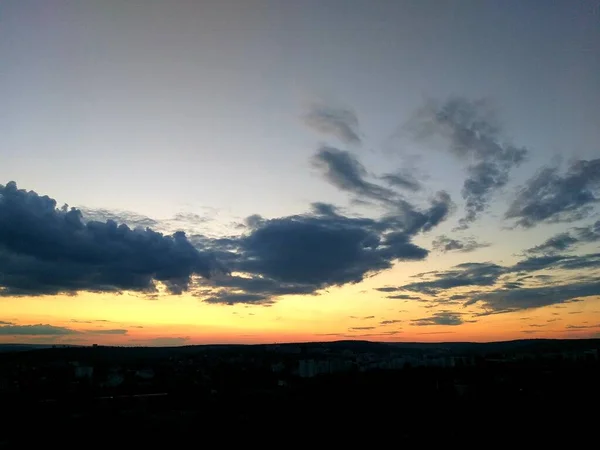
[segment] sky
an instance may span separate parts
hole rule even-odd
[[[600,2],[595,0],[445,0],[305,0],[298,3],[280,0],[127,1],[7,0],[0,5],[0,277],[0,342],[126,345],[184,345],[214,343],[263,343],[352,339],[383,341],[491,341],[530,338],[600,338]]]

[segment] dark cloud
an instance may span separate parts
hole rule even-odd
[[[492,263],[464,263],[456,266],[451,270],[435,273],[432,280],[416,282],[403,285],[396,288],[397,291],[409,291],[434,296],[443,291],[453,288],[471,286],[492,286],[496,283],[500,276],[506,273],[506,268]]]
[[[483,307],[492,311],[513,311],[540,307],[574,301],[581,297],[600,296],[600,282],[573,282],[573,283],[555,286],[534,287],[515,289],[501,289],[490,292],[481,293],[473,297],[467,304],[467,305],[479,302]]]
[[[333,216],[337,216],[338,212],[337,207],[333,205],[328,203],[316,202],[311,205],[313,212],[317,215]]]
[[[58,209],[54,200],[25,190],[18,190],[14,182],[0,188],[0,256],[1,294],[10,296],[73,293],[81,291],[104,292],[139,291],[147,295],[157,292],[157,281],[162,282],[172,294],[190,291],[211,303],[242,303],[268,305],[279,296],[297,294],[313,294],[326,287],[358,282],[371,275],[391,267],[396,261],[425,259],[429,251],[411,242],[415,235],[429,230],[445,219],[450,208],[450,197],[444,191],[435,195],[427,209],[420,210],[401,199],[380,219],[344,217],[332,204],[314,203],[312,213],[272,219],[254,215],[245,219],[245,232],[240,235],[215,239],[200,235],[187,236],[182,232],[165,235],[146,228],[133,229],[110,220],[84,222],[80,211],[66,206]]]
[[[596,324],[592,325],[566,325],[565,329],[589,329],[600,328],[600,324]]]
[[[146,229],[130,229],[113,221],[84,223],[80,210],[56,207],[56,202],[31,192],[19,191],[13,183],[5,187],[0,220],[0,265],[5,295],[36,295],[62,292],[138,290],[149,296],[156,291],[155,281],[162,281],[173,294],[189,290],[209,303],[270,305],[280,295],[313,294],[327,287],[359,282],[366,277],[389,268],[398,261],[424,259],[429,252],[412,242],[417,233],[430,231],[449,215],[453,204],[447,192],[437,192],[427,208],[416,208],[393,190],[368,181],[366,170],[351,153],[324,146],[313,159],[324,170],[328,181],[359,199],[374,201],[385,207],[385,215],[378,219],[346,217],[333,205],[315,202],[309,214],[267,219],[257,214],[245,218],[243,234],[218,239],[196,234],[189,238],[182,232],[168,236]],[[24,223],[18,228],[8,222],[15,216]],[[30,234],[21,236],[19,229]],[[20,246],[15,248],[15,235]]]
[[[537,246],[531,248],[527,250],[527,253],[538,254],[553,254],[557,252],[561,252],[566,250],[578,243],[578,239],[575,238],[568,233],[564,232],[556,235],[548,239],[543,243]]]
[[[595,269],[600,268],[600,253],[576,256],[564,255],[557,255],[535,256],[527,258],[518,262],[514,265],[507,269],[506,271],[523,273],[547,269],[564,270],[574,270]]]
[[[423,301],[425,300],[420,297],[407,294],[395,294],[391,295],[389,295],[386,297],[390,299],[405,300],[410,300]]]
[[[453,209],[454,205],[448,193],[444,191],[436,192],[430,200],[430,207],[424,211],[418,209],[393,190],[367,180],[367,172],[363,165],[353,155],[348,152],[329,147],[322,147],[313,157],[314,164],[322,170],[326,180],[339,189],[353,195],[355,200],[365,203],[374,201],[385,208],[388,226],[392,226],[406,234],[413,235],[421,231],[429,231],[447,218]],[[336,212],[328,209],[323,210],[323,206],[318,206],[320,213],[327,212]]]
[[[212,303],[240,303],[269,304],[273,298],[284,295],[301,294],[312,294],[327,287],[360,282],[366,277],[391,267],[396,261],[425,259],[428,252],[411,241],[415,234],[433,225],[442,215],[437,210],[437,203],[425,212],[410,210],[407,214],[379,219],[355,218],[336,214],[308,214],[256,221],[247,233],[224,242],[225,250],[213,252],[234,272],[244,273],[244,276],[230,275],[216,275],[202,285],[214,291],[198,290],[197,295]],[[203,242],[204,246],[213,250],[220,245]]]
[[[430,200],[430,206],[428,209],[421,211],[416,210],[414,206],[403,200],[399,200],[395,206],[395,209],[390,209],[389,215],[387,219],[392,224],[394,224],[408,234],[415,234],[419,232],[428,232],[445,220],[452,211],[454,205],[448,193],[441,191],[435,194]]]
[[[461,316],[461,314],[452,312],[437,312],[430,316],[418,319],[412,320],[411,323],[418,326],[443,325],[446,326],[456,326],[465,323]]]
[[[0,321],[0,325],[14,325],[14,322],[2,321]]]
[[[368,320],[373,319],[376,317],[374,316],[349,316],[349,318],[359,320]]]
[[[264,223],[265,219],[261,216],[258,214],[254,214],[252,215],[247,217],[244,221],[244,225],[249,228],[255,228],[260,226]]]
[[[579,242],[590,243],[600,241],[600,219],[593,224],[585,227],[574,227],[573,231]]]
[[[223,295],[224,303],[230,304],[234,301],[253,304],[266,304],[270,303],[269,299],[275,297],[294,294],[311,294],[315,291],[315,287],[309,284],[280,282],[274,279],[256,275],[238,276],[225,275],[215,277],[209,281],[210,286],[217,289],[218,295],[211,302],[216,303],[220,303],[217,297]],[[245,298],[243,295],[249,295]]]
[[[0,322],[0,335],[29,335],[52,336],[88,334],[105,335],[126,335],[129,331],[125,329],[98,329],[76,330],[70,328],[57,326],[46,324],[24,325],[17,325],[6,322]],[[73,320],[70,322],[83,323],[88,323],[99,322],[97,321],[77,321]]]
[[[531,179],[526,184],[518,193],[505,215],[506,219],[516,219],[517,225],[528,228],[541,223],[573,222],[587,217],[593,205],[597,204],[600,198],[600,159],[593,160],[580,160],[572,163],[564,174],[560,173],[559,167],[544,168]]]
[[[274,302],[270,297],[264,294],[257,294],[241,292],[218,292],[218,294],[204,299],[204,301],[208,303],[233,305],[242,303],[243,304],[270,305]]]
[[[363,331],[372,330],[376,328],[377,327],[370,326],[366,326],[364,327],[353,327],[349,328],[349,331]]]
[[[471,252],[481,248],[489,247],[491,244],[478,242],[473,238],[467,238],[460,240],[451,238],[445,235],[441,235],[432,242],[433,249],[438,251],[445,252],[455,251],[465,253]]]
[[[387,292],[400,292],[389,297],[392,298],[404,298],[410,296],[401,291],[416,292],[434,297],[434,300],[423,300],[435,305],[452,304],[459,300],[467,300],[464,305],[471,305],[479,302],[493,313],[532,308],[559,303],[575,301],[577,297],[600,295],[600,292],[595,291],[597,276],[592,272],[592,276],[587,278],[583,275],[583,271],[596,271],[600,268],[600,253],[575,256],[563,255],[532,257],[521,260],[511,266],[501,266],[490,263],[466,263],[458,265],[447,271],[438,271],[425,274],[429,279],[394,287],[378,288]],[[549,285],[525,285],[524,281],[535,282],[540,278],[546,280],[546,276],[539,275],[531,276],[520,276],[522,281],[500,280],[502,276],[513,277],[543,270],[581,271],[578,282],[567,283],[556,281]],[[453,289],[468,286],[475,286],[492,288],[492,290],[449,295],[445,292]]]
[[[379,324],[383,326],[388,325],[396,324],[404,322],[401,320],[384,320],[379,323]]]
[[[357,145],[361,143],[359,128],[359,122],[355,112],[347,108],[333,107],[320,104],[314,104],[303,118],[306,125],[317,132],[334,136],[344,143]]]
[[[169,292],[176,294],[188,290],[192,276],[209,277],[213,271],[221,269],[211,253],[198,251],[182,232],[167,236],[149,229],[131,229],[126,225],[120,225],[111,220],[104,222],[92,221],[85,223],[79,210],[65,206],[58,208],[56,201],[46,196],[41,196],[34,192],[17,189],[16,183],[12,182],[4,186],[0,185],[0,295],[9,296],[38,295],[65,293],[75,293],[81,291],[104,292],[136,291],[151,292],[156,290],[156,280],[165,284]]]
[[[548,239],[540,245],[531,248],[526,251],[526,253],[552,255],[559,252],[563,252],[583,243],[590,243],[600,241],[600,221],[596,221],[594,224],[584,227],[575,227],[567,232],[560,233]]]
[[[236,240],[236,258],[230,258],[231,270],[252,275],[248,277],[231,277],[215,278],[214,285],[245,292],[266,293],[270,295],[307,294],[329,286],[359,282],[369,275],[391,267],[393,261],[406,260],[419,260],[426,257],[427,251],[411,242],[412,235],[394,230],[396,225],[380,220],[339,216],[317,216],[309,214],[267,220]]]
[[[80,332],[68,328],[55,326],[47,324],[36,324],[34,325],[4,325],[0,326],[0,335],[15,335],[32,336],[36,335],[45,336],[53,336],[66,335],[79,334]]]
[[[416,179],[412,174],[405,170],[402,170],[395,173],[387,174],[381,176],[380,178],[391,186],[399,188],[408,190],[414,192],[420,191],[422,188],[421,182]]]
[[[577,257],[529,258],[509,267],[491,266],[487,272],[481,265],[482,272],[475,276],[468,270],[458,270],[454,269],[436,274],[434,279],[397,287],[399,291],[410,290],[428,293],[435,296],[433,300],[427,301],[433,306],[453,304],[458,300],[467,300],[462,304],[467,307],[478,303],[485,311],[474,315],[485,315],[522,310],[563,303],[581,301],[583,297],[600,296],[600,285],[597,281],[597,271],[600,266],[600,253]],[[562,271],[581,271],[581,275],[575,281],[566,279],[543,285],[508,282],[498,283],[498,278],[503,275],[512,276],[519,273],[550,269]],[[466,294],[448,295],[444,291],[466,285],[489,286],[491,290],[482,290]],[[585,270],[592,271],[590,276],[585,276]],[[532,282],[537,277],[531,277]]]
[[[383,287],[375,288],[375,290],[382,292],[393,292],[397,290],[398,290],[398,288],[394,286],[387,286]]]
[[[385,203],[392,203],[398,196],[396,192],[392,190],[371,182],[367,181],[368,172],[359,160],[349,152],[331,147],[324,146],[320,148],[313,157],[312,161],[315,166],[323,171],[325,178],[333,185],[339,189],[354,195],[359,199],[367,199]]]
[[[465,229],[486,209],[494,193],[507,184],[511,170],[523,162],[527,154],[527,150],[504,142],[499,127],[489,106],[484,100],[472,101],[462,98],[452,98],[440,105],[430,104],[421,111],[415,124],[420,137],[440,136],[449,142],[448,151],[469,163],[467,170],[467,178],[463,183],[462,195],[466,203],[466,215],[460,221],[460,228]]]

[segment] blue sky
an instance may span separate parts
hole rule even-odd
[[[431,252],[425,258],[374,269],[375,273],[401,273],[400,279],[428,268],[440,270],[471,261],[514,265],[531,248],[560,233],[597,223],[598,166],[592,164],[600,158],[600,49],[599,4],[595,1],[380,1],[336,0],[291,2],[274,0],[83,2],[22,0],[4,2],[0,8],[0,152],[0,186],[14,180],[18,187],[81,209],[85,217],[105,220],[110,217],[135,225],[133,213],[155,220],[152,227],[169,234],[178,228],[212,237],[240,235],[245,217],[258,214],[267,220],[308,213],[315,201],[335,205],[347,216],[378,219],[390,214],[389,203],[345,177],[339,157],[346,157],[364,166],[363,180],[393,196],[425,212],[441,190],[449,194],[448,213],[431,227],[409,235],[412,243]],[[561,177],[581,159],[592,163],[573,186],[582,194],[565,201],[565,189],[552,191],[562,204],[549,206],[542,191],[518,194],[543,168],[557,166]],[[460,230],[456,230],[467,211],[462,189],[470,171],[489,169],[491,164],[505,178],[482,197],[472,185],[472,201],[481,202],[481,211]],[[466,119],[495,129],[461,154],[461,137],[456,134]],[[395,186],[385,174],[400,174],[420,183],[417,190]],[[582,256],[597,250],[597,241],[588,239],[566,249]],[[514,226],[534,209],[559,207],[525,226]],[[448,239],[486,245],[475,248],[440,251]],[[524,157],[489,155],[491,141],[500,149],[521,149]]]

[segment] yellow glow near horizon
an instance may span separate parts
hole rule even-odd
[[[316,296],[288,296],[269,306],[236,304],[232,306],[206,303],[191,295],[163,296],[154,301],[128,292],[120,295],[83,293],[75,296],[60,295],[49,297],[4,298],[0,300],[3,321],[21,325],[43,324],[75,330],[78,334],[26,336],[22,334],[0,337],[1,342],[45,342],[120,345],[149,345],[170,343],[174,345],[210,343],[246,343],[308,341],[322,341],[344,339],[361,339],[383,341],[489,341],[545,337],[549,338],[586,337],[597,335],[600,330],[600,310],[597,299],[592,297],[579,302],[544,307],[539,309],[478,317],[472,322],[465,316],[466,323],[455,326],[443,325],[417,326],[411,321],[433,315],[423,302],[386,299],[384,294],[367,288],[366,283],[335,288]],[[399,321],[382,326],[382,321]],[[125,334],[114,334],[119,330],[126,330]],[[455,308],[451,311],[460,313],[465,311]]]

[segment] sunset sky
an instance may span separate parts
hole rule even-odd
[[[387,341],[487,341],[532,338],[600,337],[600,1],[418,0],[143,0],[7,0],[0,9],[0,342],[139,345],[181,345],[211,343],[261,343],[355,339]]]

